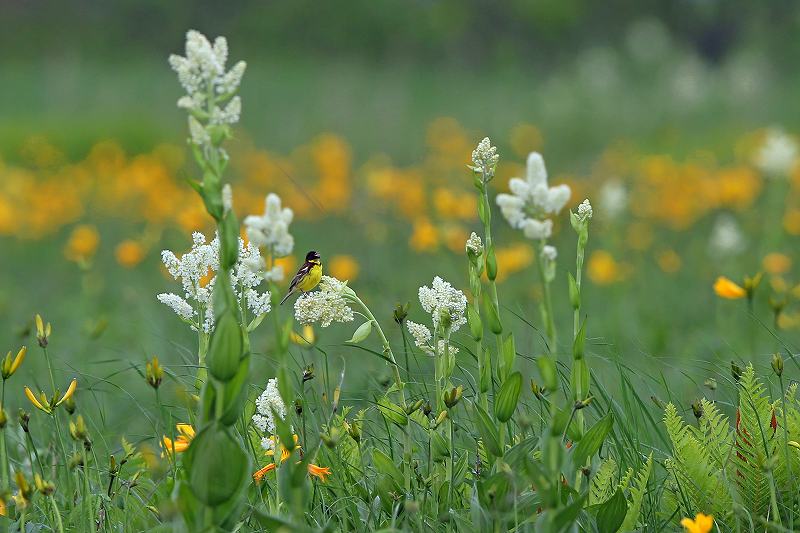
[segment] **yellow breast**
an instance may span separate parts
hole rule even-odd
[[[311,290],[316,287],[320,280],[322,275],[323,270],[321,264],[316,264],[311,267],[307,275],[302,278],[298,283],[298,287],[302,292],[307,292]]]

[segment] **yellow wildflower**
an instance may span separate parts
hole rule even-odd
[[[67,259],[72,261],[79,262],[89,261],[94,255],[99,245],[100,239],[99,233],[95,227],[91,225],[78,225],[73,230],[64,248],[64,254]]]
[[[790,270],[792,263],[791,258],[784,254],[774,252],[766,255],[762,260],[762,264],[766,272],[772,274],[783,274]]]
[[[668,249],[661,252],[657,257],[658,264],[662,271],[672,274],[680,270],[682,263],[680,256],[672,249]]]
[[[53,410],[72,397],[77,387],[77,379],[73,379],[64,395],[59,399],[57,401],[55,396],[49,400],[44,392],[40,392],[38,398],[29,387],[25,386],[24,391],[25,394],[34,407],[48,414],[52,414]]]
[[[315,341],[315,333],[312,325],[308,324],[304,325],[300,333],[293,331],[290,334],[290,340],[294,343],[300,346],[308,347],[313,345]]]
[[[182,423],[177,423],[176,428],[178,434],[174,441],[167,436],[163,436],[162,441],[162,447],[169,453],[181,453],[187,450],[195,434],[195,430],[190,424]]]
[[[144,259],[145,253],[144,247],[139,242],[128,239],[118,244],[115,250],[115,258],[120,265],[126,268],[132,268],[139,264]]]
[[[715,292],[719,297],[729,299],[739,299],[744,297],[748,294],[745,289],[728,278],[724,276],[719,276],[716,281],[713,287]]]
[[[605,285],[613,283],[620,279],[620,266],[610,253],[604,250],[596,250],[590,255],[587,265],[587,275],[596,285]]]
[[[24,345],[17,353],[12,361],[10,350],[0,366],[0,370],[3,380],[10,378],[18,369],[25,357],[27,349]]]
[[[694,520],[687,517],[681,520],[681,524],[687,533],[707,533],[711,531],[714,521],[713,516],[700,513],[698,513]]]
[[[439,240],[437,229],[428,219],[423,218],[415,222],[412,235],[409,240],[409,244],[414,251],[421,252],[429,252],[434,251],[438,248]]]
[[[334,255],[328,262],[327,267],[332,276],[342,280],[354,281],[358,277],[359,271],[359,264],[351,255]]]

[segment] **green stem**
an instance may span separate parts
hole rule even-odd
[[[93,533],[95,532],[95,524],[92,511],[91,487],[90,486],[88,466],[88,456],[86,452],[86,447],[82,446],[83,467],[84,485],[84,492],[83,503],[86,507],[87,518],[88,520],[89,530]]]
[[[60,512],[55,500],[51,493],[48,498],[51,504],[56,521],[57,529],[58,533],[62,533],[64,532],[62,520]]]

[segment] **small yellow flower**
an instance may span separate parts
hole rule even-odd
[[[167,436],[163,436],[162,441],[162,447],[169,453],[181,453],[187,450],[195,434],[195,429],[189,424],[183,423],[175,424],[178,435],[174,441]]]
[[[729,299],[741,299],[748,295],[745,289],[728,278],[724,276],[719,276],[715,282],[713,287],[715,292],[719,297]]]
[[[687,517],[681,520],[681,524],[687,533],[707,533],[711,531],[714,521],[713,516],[700,513],[698,513],[694,520]]]
[[[351,255],[334,255],[328,262],[328,268],[332,276],[342,280],[354,281],[358,276],[360,268],[358,262]]]
[[[64,248],[64,255],[68,260],[78,262],[87,262],[92,259],[98,247],[100,241],[100,237],[96,228],[91,225],[78,225],[72,232]]]
[[[587,265],[587,274],[593,283],[600,285],[607,285],[619,281],[622,277],[619,264],[609,252],[604,250],[596,250],[590,255]]]
[[[300,346],[308,347],[313,345],[315,341],[315,333],[313,327],[309,323],[308,325],[304,325],[300,333],[293,331],[290,334],[290,340],[294,343]]]
[[[163,370],[156,355],[151,360],[146,363],[146,380],[149,385],[155,389],[159,387],[163,378]]]
[[[14,359],[12,360],[10,350],[7,354],[0,367],[0,372],[4,380],[10,378],[18,369],[25,357],[27,349],[24,345],[17,353]]]
[[[59,399],[57,401],[55,395],[53,398],[48,400],[47,395],[41,391],[38,398],[29,387],[25,386],[24,391],[25,394],[34,407],[48,414],[52,414],[54,409],[72,397],[77,387],[77,379],[73,379],[64,395]]]
[[[145,257],[145,249],[142,244],[136,241],[128,239],[118,244],[115,250],[115,258],[120,265],[126,268],[132,268],[139,264]]]

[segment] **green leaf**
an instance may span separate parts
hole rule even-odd
[[[359,326],[354,333],[352,337],[348,342],[357,344],[367,339],[372,331],[372,321],[368,320]]]
[[[571,272],[568,272],[569,294],[570,302],[572,306],[576,310],[580,308],[581,302],[580,292],[577,286],[576,281]]]
[[[403,474],[394,463],[394,461],[383,452],[377,449],[372,449],[372,463],[377,472],[387,476],[396,484],[398,489],[403,486],[404,480]]]
[[[516,356],[515,344],[513,334],[509,334],[503,342],[502,347],[502,373],[500,377],[503,380],[509,372],[513,369]]]
[[[597,525],[599,533],[616,533],[618,529],[622,524],[625,518],[627,511],[627,501],[622,491],[619,488],[610,499],[601,505],[597,513]]]
[[[495,417],[499,421],[504,423],[511,419],[517,405],[521,391],[522,381],[522,376],[520,372],[514,372],[505,379],[495,399],[494,408]]]
[[[388,398],[384,397],[377,401],[377,406],[382,415],[389,421],[401,427],[407,426],[408,421],[407,416],[404,410],[398,405],[392,402]]]
[[[588,430],[580,441],[575,447],[572,453],[573,464],[578,468],[584,465],[588,459],[598,451],[613,426],[613,416],[611,411],[610,411]]]
[[[479,313],[471,305],[467,307],[467,320],[470,330],[472,336],[475,341],[479,341],[482,339],[483,331],[483,327]]]
[[[517,465],[520,465],[525,459],[530,458],[539,441],[539,437],[529,437],[516,444],[507,450],[504,455],[504,462],[513,468]]]
[[[502,450],[499,441],[499,437],[498,430],[494,423],[484,409],[479,404],[474,404],[475,420],[477,427],[483,441],[484,445],[489,452],[496,457],[502,456]]]
[[[548,391],[553,392],[558,389],[558,376],[555,361],[550,355],[543,355],[537,358],[537,365],[544,384]]]
[[[492,300],[488,293],[484,293],[483,304],[484,302],[484,314],[487,320],[488,326],[491,332],[497,335],[501,334],[503,329],[499,316],[499,311]]]
[[[581,326],[575,339],[573,345],[573,359],[578,360],[584,357],[585,334],[586,326],[586,319],[584,319],[581,324]]]

